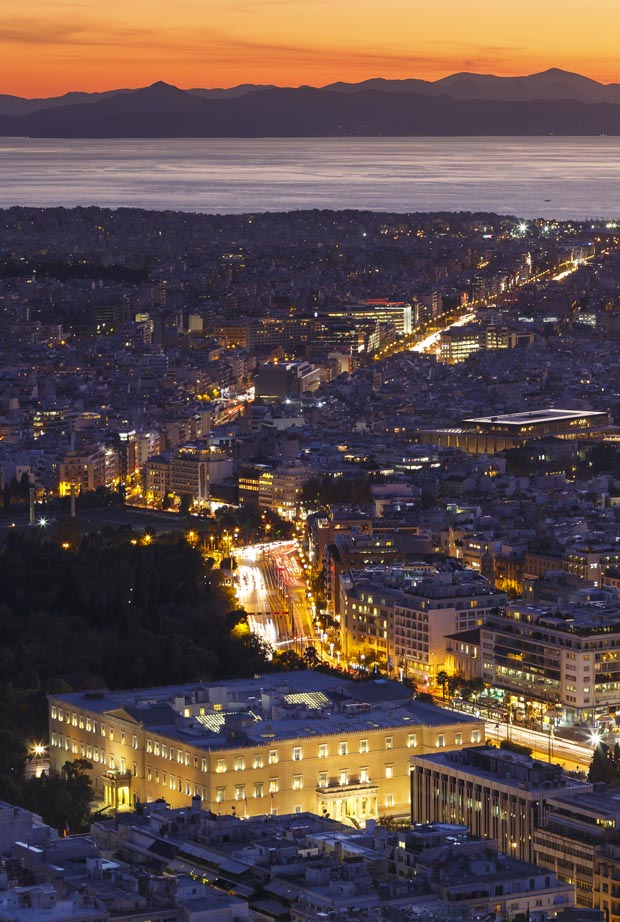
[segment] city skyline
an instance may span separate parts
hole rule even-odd
[[[353,82],[376,77],[438,79],[454,72],[471,71],[512,77],[556,67],[585,74],[604,83],[619,81],[614,35],[620,23],[620,10],[614,0],[602,0],[584,31],[582,7],[574,0],[564,3],[561,18],[552,4],[527,0],[514,8],[479,0],[465,8],[454,0],[445,0],[430,9],[419,10],[402,0],[389,0],[382,5],[341,0],[327,6],[323,0],[300,0],[291,4],[275,0],[259,5],[248,0],[236,0],[221,6],[184,0],[172,10],[165,4],[139,1],[127,7],[114,0],[104,7],[92,2],[58,4],[52,9],[34,0],[26,16],[19,13],[5,16],[0,41],[0,91],[39,98],[76,90],[101,91],[117,86],[137,87],[161,79],[182,87],[227,87],[247,82],[321,85],[340,80]]]

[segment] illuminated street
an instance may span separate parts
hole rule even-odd
[[[313,622],[314,614],[302,568],[300,564],[295,543],[290,541],[264,544],[246,547],[235,551],[238,567],[235,572],[235,590],[238,601],[248,614],[248,622],[250,630],[275,649],[297,644],[301,653],[306,646],[320,643]]]
[[[430,334],[413,347],[411,351],[418,352],[427,352],[432,351],[433,347],[438,345],[442,332],[451,328],[461,326],[471,322],[475,319],[476,315],[473,311],[464,315],[457,320],[443,328]]]
[[[577,743],[551,734],[547,732],[532,730],[514,725],[509,725],[504,721],[487,720],[486,725],[487,740],[497,745],[508,738],[513,742],[531,748],[533,756],[543,761],[552,761],[560,764],[567,770],[587,771],[591,762],[593,747],[585,743]]]

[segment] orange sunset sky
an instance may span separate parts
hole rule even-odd
[[[575,71],[605,82],[620,82],[620,0],[492,0],[232,0],[22,0],[0,0],[0,92],[28,96],[51,96],[71,90],[101,90],[145,85],[161,79],[181,87],[231,86],[243,82],[322,85],[337,80],[356,81],[375,76],[436,78],[461,70],[510,75],[531,73],[553,66]]]

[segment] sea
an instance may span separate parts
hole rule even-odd
[[[268,139],[149,139],[61,140],[0,138],[0,206],[82,206],[125,207],[210,213],[250,213],[318,209],[356,209],[391,212],[486,211],[528,218],[614,220],[620,218],[620,137],[533,138],[372,138]]]

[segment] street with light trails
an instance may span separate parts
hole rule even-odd
[[[247,613],[249,629],[274,649],[298,646],[299,650],[318,641],[314,623],[314,614],[294,541],[268,543],[241,548],[236,551],[235,589],[237,600]]]
[[[585,741],[581,743],[566,739],[550,732],[532,730],[502,721],[486,720],[486,739],[497,746],[503,741],[508,739],[514,743],[530,748],[534,757],[542,761],[549,761],[561,764],[567,771],[574,771],[587,772],[592,758],[593,746]]]

